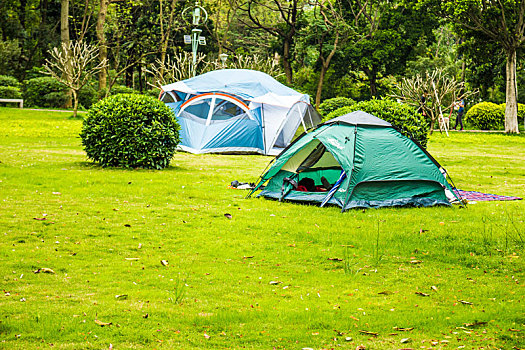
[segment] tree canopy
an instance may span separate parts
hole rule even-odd
[[[464,83],[467,90],[480,90],[476,98],[498,103],[506,102],[506,132],[518,132],[517,102],[525,103],[525,89],[518,83],[525,82],[524,56],[525,28],[525,0],[445,0],[415,0],[247,0],[206,0],[199,3],[209,12],[209,21],[199,26],[207,44],[198,48],[208,62],[218,62],[218,54],[227,53],[232,66],[240,66],[244,57],[256,55],[264,61],[271,60],[278,62],[279,80],[300,91],[310,94],[317,105],[325,99],[339,96],[360,100],[385,97],[393,93],[397,83],[433,69],[442,69],[453,78]],[[184,35],[190,34],[193,27],[182,16],[183,9],[195,5],[191,0],[2,0],[0,4],[0,74],[14,76],[21,81],[41,75],[43,64],[51,58],[52,50],[66,40],[81,41],[98,48],[98,62],[107,61],[107,65],[88,85],[98,90],[98,96],[105,96],[118,85],[125,85],[139,91],[150,89],[164,72],[167,61],[171,64],[191,50],[191,45],[184,44]]]

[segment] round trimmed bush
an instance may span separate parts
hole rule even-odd
[[[360,110],[373,115],[390,123],[404,135],[412,138],[419,142],[422,146],[426,148],[428,139],[429,125],[424,116],[416,112],[413,107],[387,99],[380,100],[376,99],[372,100],[359,102],[353,105],[340,108],[327,115],[324,121],[355,111]]]
[[[23,98],[20,89],[14,86],[0,86],[0,98],[17,99]]]
[[[67,92],[67,87],[52,77],[37,77],[39,78],[34,78],[24,81],[24,104],[28,106],[34,107],[57,108],[64,106],[68,99]]]
[[[467,112],[465,116],[465,121],[474,127],[483,130],[496,130],[504,128],[504,121],[505,117],[504,115],[505,109],[499,105],[489,102],[481,102],[471,107]]]
[[[353,99],[344,97],[337,97],[329,99],[323,101],[319,106],[319,112],[322,116],[326,116],[330,113],[338,109],[346,106],[350,106],[356,103]]]
[[[133,168],[139,167],[153,169],[161,169],[168,166],[179,142],[179,127],[172,109],[156,99],[148,96],[133,94],[119,94],[107,98],[98,102],[91,107],[85,120],[80,134],[84,148],[89,158],[105,167],[110,166]]]
[[[15,77],[11,76],[4,75],[0,75],[0,86],[7,87],[13,87],[20,88],[21,85]]]

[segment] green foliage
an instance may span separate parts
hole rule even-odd
[[[137,93],[134,89],[123,85],[115,85],[111,88],[110,93],[110,95],[125,94],[132,94]]]
[[[92,85],[88,84],[81,89],[78,94],[79,104],[84,108],[89,109],[92,105],[98,101],[99,97],[98,91],[97,91]]]
[[[40,77],[26,80],[24,84],[25,89],[23,95],[27,106],[35,107],[56,108],[62,107],[67,102],[67,88],[55,79],[51,77]]]
[[[505,111],[504,104],[500,105],[490,102],[481,102],[471,107],[468,111],[465,116],[465,121],[474,127],[483,130],[498,130],[503,128],[505,119],[504,112]]]
[[[322,102],[319,107],[319,113],[323,116],[325,116],[339,108],[347,106],[350,106],[356,103],[353,99],[345,97],[336,97],[334,98],[328,99]]]
[[[84,148],[89,158],[105,167],[112,166],[131,168],[140,168],[161,169],[168,166],[179,142],[179,128],[172,110],[163,103],[149,96],[133,94],[119,94],[107,98],[94,104],[89,111],[80,134]]]
[[[11,86],[0,86],[0,98],[14,99],[18,99],[22,98],[22,95],[19,88]]]
[[[21,84],[19,82],[15,77],[4,75],[0,75],[0,88],[1,86],[8,87],[13,87],[20,88]]]
[[[395,127],[403,134],[413,138],[426,148],[427,144],[429,127],[428,123],[423,115],[416,113],[415,109],[407,105],[403,104],[387,99],[380,100],[374,99],[375,100],[362,101],[350,106],[343,107],[334,111],[326,116],[323,120],[327,120],[355,111],[360,110],[369,113],[390,123]]]
[[[21,52],[21,50],[18,39],[12,40],[5,40],[7,41],[0,40],[0,74],[11,74],[15,72],[15,68],[18,64],[17,65]],[[5,11],[0,5],[0,11],[3,12]],[[1,18],[0,16],[0,20],[4,20]]]

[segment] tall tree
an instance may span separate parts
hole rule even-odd
[[[316,0],[311,11],[309,11],[307,19],[308,25],[304,27],[301,34],[305,39],[306,45],[316,47],[318,53],[317,58],[317,62],[320,66],[315,99],[315,105],[318,107],[320,103],[326,74],[335,55],[346,42],[350,35],[351,30],[344,17],[344,13],[341,7],[341,1],[333,1]]]
[[[69,26],[69,0],[61,0],[61,8],[60,27],[61,43],[66,45],[69,44],[70,39]]]
[[[431,5],[447,18],[455,23],[465,36],[472,32],[481,33],[485,40],[492,41],[501,47],[506,57],[506,94],[505,133],[519,133],[518,120],[516,68],[517,58],[517,51],[525,44],[525,0],[447,0],[443,1],[431,0],[420,0],[421,4],[425,6]]]
[[[371,96],[376,98],[379,94],[377,82],[380,77],[390,74],[403,74],[408,60],[415,56],[415,49],[419,40],[428,40],[433,38],[432,30],[438,25],[435,18],[425,11],[416,11],[409,1],[405,4],[401,1],[377,0],[346,0],[348,11],[352,19],[352,25],[356,30],[358,40],[346,46],[345,51],[346,62],[350,62],[356,68],[365,73],[368,79]]]
[[[107,43],[105,34],[104,30],[108,9],[111,0],[100,0],[100,4],[97,18],[96,31],[96,35],[98,40],[99,54],[98,56],[100,63],[107,61],[108,53]],[[99,90],[104,91],[107,87],[107,76],[108,74],[107,69],[101,69],[98,74],[99,80]],[[107,67],[107,65],[104,66]]]
[[[244,8],[248,15],[249,21],[243,21],[249,28],[264,30],[281,41],[282,57],[284,70],[288,84],[292,84],[293,80],[292,59],[292,55],[295,38],[297,34],[299,25],[299,21],[303,12],[303,7],[307,4],[302,0],[248,0],[247,4]]]

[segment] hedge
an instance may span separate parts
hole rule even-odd
[[[416,112],[414,108],[407,105],[403,104],[387,99],[382,100],[374,99],[375,100],[362,101],[350,106],[346,106],[338,109],[328,114],[324,120],[328,120],[355,111],[360,110],[373,115],[390,123],[400,131],[403,135],[413,138],[426,148],[428,139],[429,125],[424,116]]]
[[[179,142],[179,127],[172,109],[156,99],[148,96],[133,94],[119,94],[107,98],[94,104],[89,111],[80,134],[84,148],[89,158],[105,167],[112,166],[131,168],[141,167],[145,168],[160,169],[168,166]]]

